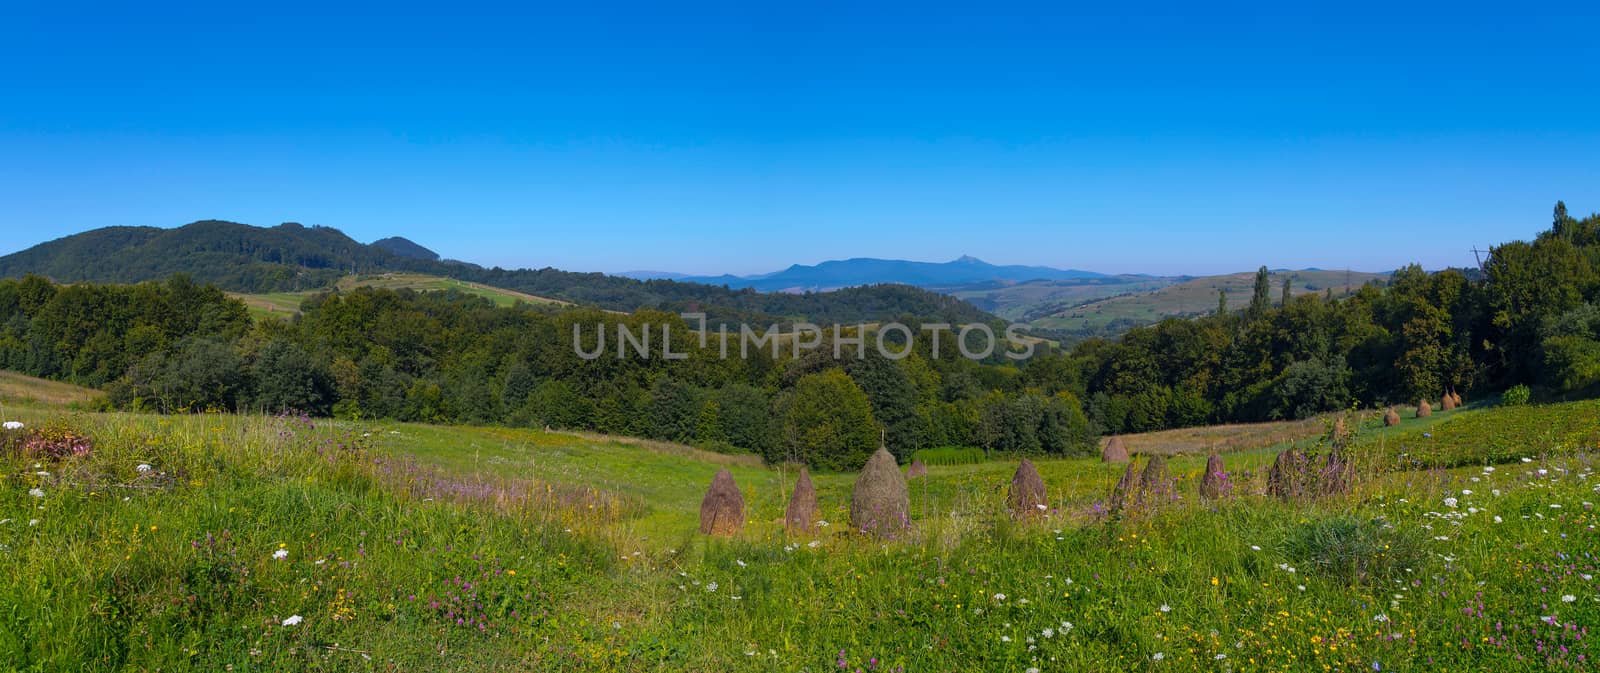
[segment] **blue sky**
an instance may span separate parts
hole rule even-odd
[[[85,229],[111,225],[173,226],[208,217],[265,225],[288,221],[334,226],[362,241],[401,234],[451,257],[504,266],[750,273],[856,255],[945,261],[967,253],[998,263],[1042,264],[1113,272],[1212,273],[1266,266],[1388,269],[1414,260],[1430,267],[1471,264],[1471,248],[1531,235],[1547,225],[1556,198],[1580,214],[1600,209],[1600,10],[1582,6],[1455,3],[1411,10],[1348,3],[1255,5],[1098,3],[1083,11],[1058,5],[770,3],[571,6],[388,3],[363,6],[127,3],[92,5],[21,0],[0,7],[0,255]]]

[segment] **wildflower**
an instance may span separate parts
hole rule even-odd
[[[715,581],[711,581],[706,586],[706,590],[709,592],[713,592],[717,591],[719,584]]]
[[[1561,597],[1562,602],[1570,603],[1574,602],[1577,598],[1573,595],[1569,594]]]
[[[1043,504],[1036,504],[1036,508],[1042,511],[1046,510],[1047,506]]]
[[[3,423],[4,430],[18,430],[23,428],[24,424],[18,421],[7,421]]]
[[[1163,604],[1158,608],[1161,613],[1167,613],[1171,611],[1171,606],[1167,604]]]
[[[1041,636],[1046,639],[1054,638],[1053,637],[1055,633],[1054,629],[1047,627],[1041,632]]]
[[[1458,502],[1457,498],[1453,497],[1448,497],[1443,500],[1445,506],[1453,509],[1458,507]]]
[[[33,488],[28,489],[28,494],[36,498],[44,498],[44,491],[40,489]]]
[[[993,600],[998,601],[1003,601],[1007,598],[1005,594],[1001,593],[997,593],[993,595]]]
[[[1386,614],[1381,613],[1373,617],[1373,621],[1383,623],[1390,621]]]
[[[29,520],[28,525],[31,527],[38,525],[40,522],[40,520],[36,518]]]
[[[1072,630],[1075,626],[1069,621],[1062,621],[1060,625],[1061,627],[1061,632],[1064,634]]]
[[[289,550],[285,549],[279,549],[278,551],[272,552],[272,558],[276,560],[281,561],[289,557]]]
[[[1257,545],[1251,545],[1250,548],[1254,551],[1261,551],[1261,547]]]
[[[1214,660],[1219,661],[1225,660],[1227,658],[1227,654],[1219,653],[1214,656]]]
[[[1497,515],[1493,518],[1494,523],[1502,523],[1503,521],[1502,517]]]
[[[303,617],[297,614],[296,615],[292,615],[282,621],[282,626],[291,626],[299,624],[303,621]]]
[[[741,567],[746,567],[746,563],[740,559],[736,559],[736,564]]]
[[[1009,636],[1003,635],[1001,637],[1001,642],[1003,642],[1007,643],[1011,642],[1011,638]]]
[[[152,466],[148,464],[140,463],[136,468],[137,472],[143,473],[151,471]]]
[[[1164,654],[1161,652],[1155,652],[1151,657],[1152,661],[1159,662],[1164,659]]]

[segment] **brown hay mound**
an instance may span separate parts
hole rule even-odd
[[[1129,461],[1121,477],[1115,486],[1111,494],[1109,507],[1112,512],[1119,511],[1127,505],[1130,497],[1137,488],[1139,476],[1135,462]]]
[[[1013,518],[1021,518],[1041,516],[1045,513],[1048,505],[1045,485],[1032,462],[1024,458],[1020,463],[1013,477],[1007,499],[1007,505]]]
[[[1339,449],[1335,449],[1327,455],[1318,477],[1317,492],[1323,495],[1344,494],[1350,492],[1352,467]]]
[[[908,468],[906,473],[907,479],[923,477],[927,477],[927,467],[918,459],[914,459]]]
[[[1427,400],[1421,400],[1418,405],[1416,412],[1416,418],[1422,418],[1431,416],[1432,411],[1432,407]]]
[[[1458,391],[1452,394],[1454,399],[1457,407],[1464,406],[1464,400]]]
[[[1222,495],[1223,484],[1226,476],[1223,461],[1218,453],[1212,453],[1208,458],[1204,473],[1200,485],[1200,493],[1203,498],[1210,499],[1219,499]]]
[[[851,501],[850,520],[852,528],[877,537],[892,537],[909,527],[909,500],[907,484],[892,455],[885,448],[881,447],[869,460],[855,482]]]
[[[815,489],[807,469],[802,467],[794,489],[785,512],[785,527],[791,534],[809,533],[813,531],[819,512]]]
[[[1137,499],[1141,502],[1159,502],[1160,497],[1169,493],[1169,477],[1165,459],[1160,455],[1154,455],[1149,459],[1140,477]]]
[[[1399,415],[1393,407],[1390,407],[1384,415],[1384,425],[1388,427],[1398,426],[1401,420]]]
[[[1292,448],[1278,454],[1268,473],[1267,494],[1286,500],[1302,497],[1306,493],[1308,456],[1297,448]]]
[[[721,469],[716,474],[702,502],[700,510],[700,533],[719,536],[732,536],[739,534],[744,522],[744,501],[728,469]]]
[[[1129,462],[1130,458],[1122,440],[1119,436],[1113,436],[1107,442],[1102,451],[1102,462],[1111,463],[1124,463]]]
[[[1441,403],[1441,409],[1445,411],[1454,410],[1458,405],[1453,394],[1448,392],[1444,394]]]

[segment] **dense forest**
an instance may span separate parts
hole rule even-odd
[[[942,445],[978,446],[1001,452],[1071,454],[1091,451],[1095,435],[1211,423],[1302,417],[1327,410],[1417,401],[1454,389],[1471,397],[1526,383],[1548,397],[1589,395],[1600,387],[1600,215],[1576,220],[1558,203],[1551,228],[1532,240],[1493,247],[1480,280],[1452,270],[1429,274],[1414,265],[1398,271],[1386,287],[1369,286],[1342,300],[1313,295],[1275,297],[1263,267],[1248,308],[1130,330],[1118,339],[1090,339],[1068,350],[1044,349],[1024,362],[934,357],[927,339],[913,339],[910,357],[892,361],[867,348],[865,357],[835,359],[831,348],[723,359],[672,313],[646,309],[626,316],[593,308],[495,307],[487,300],[454,293],[363,289],[314,295],[295,319],[251,321],[243,306],[217,289],[182,276],[134,285],[58,285],[36,276],[0,282],[0,367],[106,388],[112,405],[171,412],[216,409],[294,410],[351,417],[579,428],[687,442],[720,450],[752,450],[771,460],[801,460],[825,469],[853,468],[885,437],[896,454]],[[672,324],[672,350],[688,358],[580,358],[572,347],[573,326]]]
[[[329,287],[345,275],[403,271],[443,276],[618,311],[645,309],[704,312],[713,323],[808,321],[821,324],[879,320],[906,317],[933,322],[997,322],[996,318],[958,299],[910,286],[885,284],[814,293],[768,293],[668,280],[642,281],[597,273],[579,273],[548,268],[507,270],[433,258],[432,252],[403,239],[384,239],[371,245],[361,244],[334,228],[287,223],[273,227],[259,227],[224,221],[202,221],[171,229],[151,227],[108,227],[73,235],[0,258],[0,278],[37,274],[62,283],[130,283],[164,279],[178,272],[228,291],[248,293],[313,290]]]

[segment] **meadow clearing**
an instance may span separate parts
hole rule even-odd
[[[1003,507],[1014,459],[932,468],[910,486],[913,532],[902,541],[880,542],[847,532],[850,474],[815,474],[825,527],[816,536],[788,537],[781,522],[793,471],[671,444],[527,430],[217,414],[174,416],[73,412],[44,395],[8,397],[1,413],[26,427],[5,432],[0,512],[0,668],[22,670],[1086,671],[1524,671],[1592,668],[1589,629],[1600,615],[1595,463],[1600,439],[1600,401],[1514,407],[1475,406],[1383,428],[1376,411],[1351,415],[1359,480],[1350,494],[1286,503],[1264,497],[1264,472],[1283,443],[1224,453],[1232,491],[1206,502],[1195,491],[1204,453],[1173,455],[1178,497],[1125,515],[1107,516],[1102,505],[1123,467],[1092,459],[1038,460],[1051,505],[1042,522],[1014,524]],[[696,535],[697,505],[714,472],[726,466],[745,495],[748,524],[735,540]],[[1321,435],[1310,431],[1290,440],[1315,451]]]

